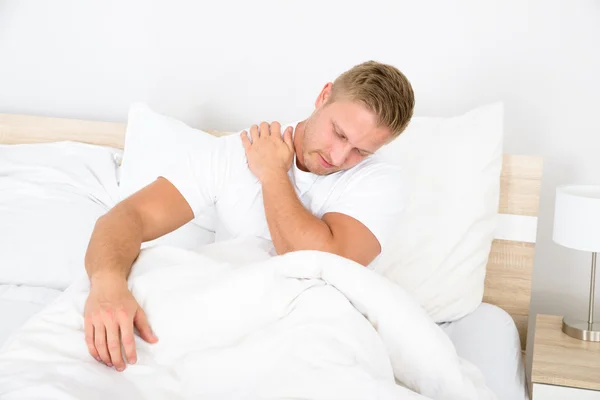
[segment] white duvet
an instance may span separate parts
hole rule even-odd
[[[87,279],[78,280],[58,299],[19,330],[0,350],[0,399],[322,399],[494,399],[478,370],[458,357],[448,337],[400,287],[383,277],[353,262],[327,253],[306,251],[270,258],[258,248],[232,242],[207,247],[203,254],[165,246],[143,250],[132,271],[129,282],[134,295],[146,312],[160,342],[151,345],[136,337],[139,361],[120,373],[99,363],[89,355],[84,339],[83,310],[89,287]]]

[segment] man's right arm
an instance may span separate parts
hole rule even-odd
[[[91,237],[85,258],[85,267],[90,279],[90,293],[84,311],[86,340],[90,354],[100,361],[119,370],[123,370],[125,366],[121,352],[122,342],[128,362],[134,363],[137,358],[133,333],[134,325],[144,340],[152,343],[157,340],[150,328],[143,311],[127,287],[127,279],[133,263],[139,254],[142,242],[153,240],[178,228],[193,219],[194,215],[191,207],[179,191],[165,178],[158,179],[113,207],[108,213],[98,219]]]
[[[97,221],[87,250],[85,262],[87,271],[91,281],[95,279],[119,279],[126,280],[131,268],[132,264],[139,254],[142,242],[153,240],[175,230],[193,219],[194,215],[190,206],[177,189],[167,180],[163,178],[158,179],[119,203]]]

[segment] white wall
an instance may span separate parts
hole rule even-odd
[[[310,0],[298,1],[257,0],[251,1],[114,1],[90,2],[61,0],[49,2],[25,1],[0,1],[0,112],[125,121],[128,103],[143,99],[159,111],[178,117],[199,128],[237,129],[264,119],[290,120],[307,116],[322,85],[350,66],[370,58],[397,65],[410,78],[417,93],[417,114],[448,116],[491,101],[504,100],[506,107],[506,152],[544,155],[545,165],[533,289],[533,311],[560,314],[574,312],[585,315],[590,256],[556,246],[551,240],[555,185],[574,182],[600,184],[600,2],[596,0],[412,1],[407,0],[337,1]]]
[[[539,245],[536,251],[533,307],[536,311],[559,314],[576,313],[584,319],[587,315],[587,298],[589,290],[591,254],[560,247],[552,242],[552,230],[555,188],[558,184],[574,183],[600,184],[600,2],[592,0],[586,1],[539,1],[530,11],[529,45],[526,70],[516,105],[521,110],[512,123],[523,128],[513,142],[509,141],[506,148],[518,151],[535,152],[545,156],[545,167],[542,191],[539,227]],[[600,220],[589,223],[600,224]]]
[[[287,1],[267,0],[241,1],[76,1],[61,0],[52,2],[6,1],[0,3],[0,54],[2,61],[0,107],[3,111],[26,112],[124,121],[128,104],[135,99],[147,100],[156,108],[182,118],[195,125],[209,125],[222,128],[238,127],[265,118],[289,119],[307,114],[323,84],[354,64],[371,58],[395,64],[409,76],[417,90],[419,113],[451,115],[487,101],[505,98],[518,71],[523,51],[522,39],[526,31],[526,4],[521,1],[485,3],[480,1],[428,2],[374,0],[367,8],[365,1]]]

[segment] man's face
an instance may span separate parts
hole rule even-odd
[[[298,160],[303,168],[317,175],[327,175],[342,170],[350,169],[364,159],[375,152],[391,139],[391,131],[388,127],[377,126],[376,115],[370,111],[362,104],[343,99],[337,99],[332,102],[327,102],[331,89],[331,84],[327,84],[319,96],[315,104],[316,108],[312,115],[306,120],[302,142],[301,156],[298,153]]]

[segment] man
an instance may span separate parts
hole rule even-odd
[[[222,238],[256,236],[271,240],[277,254],[309,249],[334,253],[365,265],[371,263],[382,251],[403,207],[404,187],[398,169],[372,156],[378,149],[399,135],[406,127],[413,113],[414,95],[410,84],[404,75],[392,66],[370,61],[354,67],[323,88],[316,101],[314,111],[310,117],[281,131],[280,123],[253,125],[248,132],[217,139],[214,149],[189,149],[189,153],[177,167],[165,172],[152,183],[118,204],[98,220],[90,240],[85,262],[91,285],[84,312],[86,340],[90,355],[121,372],[126,366],[121,350],[122,344],[128,363],[137,361],[134,338],[134,325],[144,340],[152,344],[158,340],[151,330],[145,314],[127,287],[127,278],[142,243],[162,236],[189,222],[206,206],[214,205],[221,223]]]

